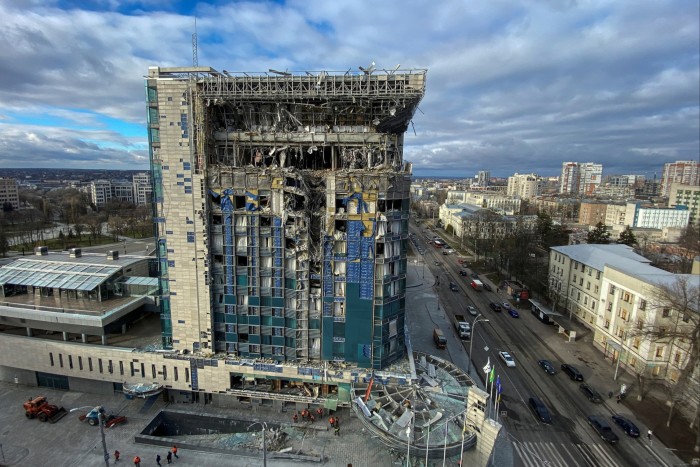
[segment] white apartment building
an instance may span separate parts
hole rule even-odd
[[[653,329],[657,331],[687,325],[689,316],[680,316],[677,310],[672,310],[658,300],[660,286],[670,286],[679,281],[688,281],[697,290],[698,275],[677,275],[651,266],[649,260],[633,252],[632,248],[619,244],[601,245],[580,244],[552,248],[550,252],[550,269],[549,273],[550,295],[554,302],[555,311],[573,314],[594,333],[594,346],[616,362],[619,358],[620,366],[634,374],[643,370],[644,376],[675,382],[687,359],[687,354],[681,343],[667,339],[658,339],[642,335],[642,331]]]
[[[670,196],[671,186],[674,183],[678,183],[686,185],[700,185],[700,162],[696,160],[697,161],[679,161],[664,164],[661,183],[661,196]]]
[[[669,227],[683,228],[687,227],[690,216],[690,212],[687,207],[678,205],[674,208],[666,208],[644,207],[638,202],[628,202],[626,206],[626,212],[625,217],[627,225],[636,228],[646,228],[661,229]]]
[[[112,181],[112,187],[111,185],[112,194],[112,198],[123,202],[134,203],[134,190],[132,182],[121,180],[117,181]]]
[[[490,172],[488,171],[482,170],[477,173],[476,178],[476,186],[481,187],[488,187],[490,182]]]
[[[95,206],[104,206],[108,201],[112,199],[111,181],[107,180],[95,180],[90,183],[90,194],[92,202]]]
[[[605,215],[605,219],[604,224],[609,227],[618,226],[622,226],[624,231],[624,226],[626,226],[626,216],[627,208],[626,204],[611,204],[607,204]]]
[[[514,175],[508,178],[507,193],[508,196],[519,197],[523,199],[531,199],[541,194],[541,190],[543,183],[542,178],[535,174],[521,174],[515,173]]]
[[[0,177],[0,210],[7,202],[11,205],[13,209],[19,209],[19,204],[18,185],[16,180],[11,178],[4,178]]]
[[[132,178],[133,190],[133,196],[134,204],[139,205],[150,205],[152,201],[152,185],[151,176],[149,172],[135,174]]]

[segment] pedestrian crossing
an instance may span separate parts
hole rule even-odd
[[[514,441],[512,445],[520,460],[520,465],[527,467],[619,467],[620,465],[607,450],[606,445],[600,444],[577,444],[546,442],[518,442]]]

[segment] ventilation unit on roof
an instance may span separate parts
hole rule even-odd
[[[38,246],[34,248],[35,255],[43,256],[48,255],[48,247],[46,246]]]
[[[118,250],[109,250],[106,255],[108,260],[118,260],[119,258],[119,254]]]
[[[71,248],[69,251],[69,257],[74,258],[78,258],[82,256],[82,249],[80,248]]]

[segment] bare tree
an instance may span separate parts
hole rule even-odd
[[[654,297],[650,308],[668,319],[664,322],[657,321],[637,328],[634,334],[655,343],[664,343],[670,349],[676,349],[678,357],[669,362],[671,376],[667,381],[676,381],[669,386],[671,397],[670,406],[666,424],[669,427],[678,405],[685,403],[691,406],[695,403],[694,412],[690,424],[690,429],[695,428],[700,418],[700,403],[698,403],[697,379],[700,372],[700,315],[698,307],[700,300],[700,289],[697,276],[691,275],[678,275],[675,281],[667,283],[659,283],[648,291],[647,296]],[[700,453],[700,430],[697,430],[694,451]]]

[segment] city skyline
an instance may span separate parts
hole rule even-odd
[[[0,169],[26,166],[137,170],[148,170],[143,71],[150,65],[185,66],[192,65],[192,34],[197,16],[198,64],[224,71],[358,70],[373,65],[379,70],[417,68],[428,69],[426,95],[405,137],[405,160],[412,162],[414,176],[471,178],[481,169],[499,178],[526,172],[555,177],[565,161],[603,163],[604,174],[660,175],[665,162],[697,160],[700,153],[699,132],[698,10],[691,2],[671,1],[640,4],[633,2],[605,2],[593,5],[505,3],[467,6],[451,1],[432,9],[426,2],[377,4],[332,4],[312,2],[203,3],[175,2],[160,8],[148,2],[92,2],[88,8],[71,1],[45,4],[3,4],[0,9],[7,23],[2,35],[0,103]]]

